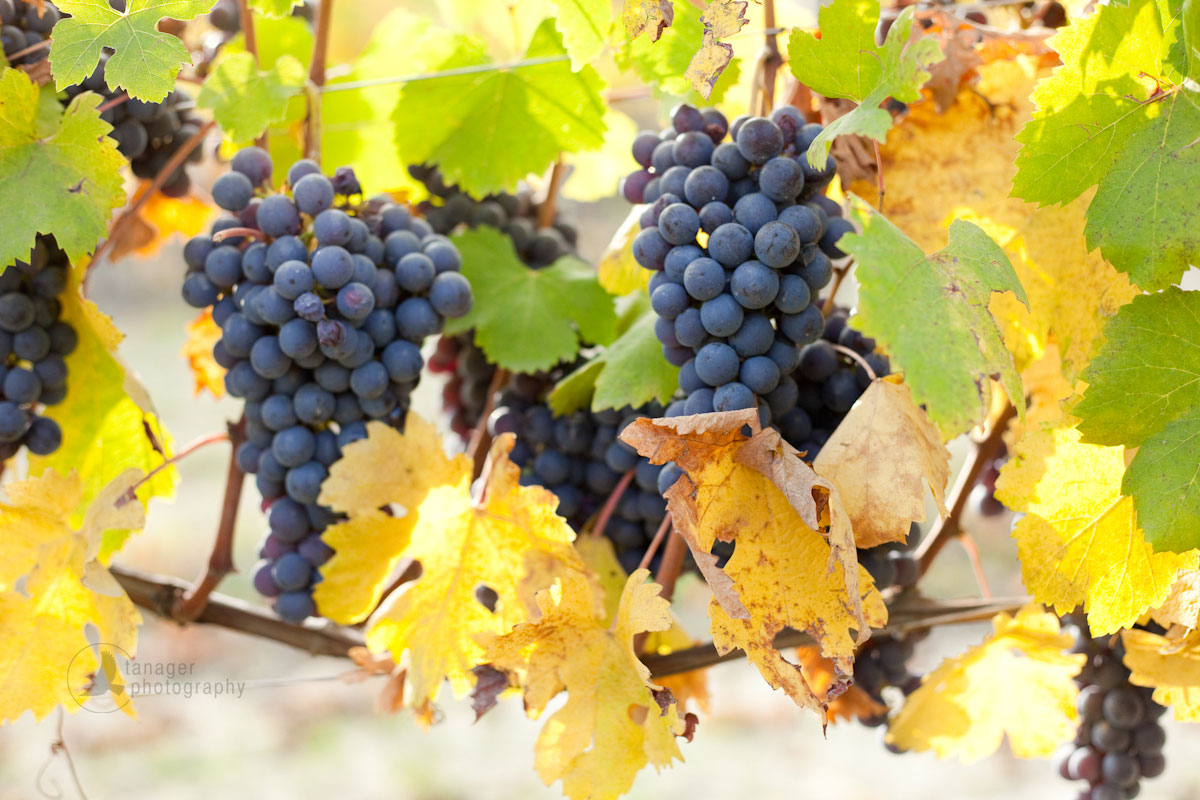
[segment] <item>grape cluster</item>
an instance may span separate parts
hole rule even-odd
[[[888,705],[885,693],[889,689],[907,697],[920,686],[921,678],[910,672],[908,664],[913,654],[914,645],[928,633],[915,631],[901,636],[886,635],[874,636],[856,653],[854,664],[854,684],[864,691],[877,703]],[[868,727],[877,727],[887,723],[889,714],[885,710],[878,715],[859,720]]]
[[[130,160],[133,173],[141,179],[151,179],[161,171],[182,145],[202,128],[203,122],[195,115],[193,98],[184,90],[176,89],[160,102],[149,102],[131,98],[113,104],[101,113],[100,117],[114,127],[109,136],[116,142],[121,154]],[[0,0],[0,36],[6,57],[45,40],[62,15],[56,6],[48,0],[40,16],[35,6],[7,0]],[[80,84],[68,87],[64,92],[68,101],[87,90],[102,96],[102,104],[124,97],[124,92],[113,93],[105,84],[105,70],[110,54],[106,52],[101,55],[95,71]],[[190,178],[181,164],[167,179],[161,190],[167,197],[183,197],[190,190]],[[17,58],[14,63],[32,65],[46,59],[49,49],[43,48]],[[188,155],[188,162],[195,163],[203,156],[197,147]],[[113,7],[123,10],[123,4],[112,2]]]
[[[246,148],[233,157],[232,171],[216,179],[212,194],[217,205],[231,213],[214,222],[211,235],[194,236],[183,249],[188,269],[182,296],[192,307],[209,307],[223,334],[213,350],[216,361],[227,370],[225,385],[230,395],[244,399],[247,441],[238,448],[238,465],[253,474],[268,510],[269,529],[254,583],[285,619],[300,620],[314,612],[311,591],[319,566],[331,555],[319,534],[335,518],[317,503],[322,482],[347,443],[366,437],[365,420],[380,419],[399,426],[424,365],[420,345],[441,330],[445,319],[464,315],[472,306],[471,284],[458,272],[461,264],[457,248],[406,209],[383,199],[353,204],[362,191],[353,172],[344,168],[328,179],[313,160],[299,160],[287,171],[288,192],[270,193],[263,188],[272,173],[271,158],[260,148]]]
[[[1123,662],[1124,647],[1119,636],[1092,638],[1085,615],[1076,613],[1064,617],[1064,631],[1071,634],[1074,642],[1070,652],[1086,654],[1088,660],[1075,680],[1081,688],[1076,701],[1081,725],[1074,741],[1061,745],[1054,759],[1059,774],[1067,780],[1088,782],[1088,787],[1079,791],[1078,800],[1128,800],[1140,794],[1140,780],[1160,776],[1165,768],[1163,749],[1165,734],[1158,721],[1167,709],[1153,701],[1151,688],[1134,686],[1129,682],[1130,672]]]
[[[523,469],[522,483],[545,486],[559,498],[558,513],[578,532],[601,508],[627,472],[634,471],[632,480],[622,493],[603,532],[612,542],[619,561],[627,571],[632,571],[642,559],[648,545],[666,516],[666,502],[662,494],[679,475],[638,455],[635,450],[617,438],[622,429],[639,417],[657,417],[663,415],[663,407],[655,402],[638,408],[610,409],[597,412],[582,410],[556,417],[540,398],[554,382],[518,378],[502,394],[498,405],[488,423],[492,433],[512,432],[518,437],[510,458]]]
[[[916,584],[920,576],[920,564],[912,552],[920,542],[920,527],[912,522],[908,536],[905,542],[894,542],[858,550],[858,562],[871,576],[877,589],[881,591],[894,587],[908,588]]]
[[[673,125],[659,134],[644,131],[634,140],[633,156],[643,168],[626,177],[621,190],[629,202],[647,204],[632,251],[639,264],[656,272],[650,282],[651,305],[659,318],[655,329],[669,362],[681,367],[679,384],[687,396],[684,405],[687,415],[758,407],[764,424],[771,424],[771,406],[787,406],[770,395],[780,389],[781,378],[797,368],[801,347],[817,341],[825,324],[816,296],[832,277],[832,258],[844,256],[835,243],[851,227],[846,220],[829,214],[837,206],[820,195],[837,171],[832,157],[817,171],[808,165],[807,149],[822,127],[808,124],[793,106],[777,108],[769,118],[742,116],[729,125],[719,112],[681,105],[672,112]]]
[[[417,209],[437,233],[448,234],[461,227],[473,228],[484,225],[496,228],[509,237],[519,258],[532,269],[540,269],[575,251],[578,233],[576,228],[557,217],[550,226],[537,228],[537,209],[531,190],[523,187],[516,193],[498,193],[477,200],[454,185],[447,185],[436,166],[424,164],[409,167],[410,174],[424,185],[431,197],[417,205]],[[443,390],[443,408],[451,417],[451,429],[466,438],[484,411],[495,368],[475,343],[471,332],[442,339],[429,364],[431,371],[448,375],[448,380]]]
[[[62,444],[62,432],[57,422],[37,413],[39,407],[58,404],[66,397],[68,372],[65,358],[78,344],[77,333],[71,325],[61,319],[62,303],[58,298],[67,289],[70,267],[69,259],[52,238],[39,235],[28,261],[19,261],[0,272],[0,460],[10,458],[23,443],[32,454],[43,456],[53,453]]]

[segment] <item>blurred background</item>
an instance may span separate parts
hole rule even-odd
[[[0,730],[0,800],[76,796],[65,759],[51,751],[61,732],[88,798],[171,798],[247,797],[262,800],[339,796],[359,800],[496,800],[561,797],[558,786],[544,787],[533,770],[533,746],[540,724],[525,717],[518,701],[509,698],[476,724],[468,704],[442,693],[437,723],[426,732],[406,713],[383,715],[375,707],[382,679],[348,683],[349,662],[308,655],[281,645],[210,627],[180,627],[146,616],[138,647],[141,662],[196,664],[191,679],[247,683],[242,697],[147,697],[136,702],[138,717],[84,712],[34,723],[30,716]],[[1078,788],[1058,777],[1048,760],[1020,761],[1002,751],[981,763],[938,762],[931,754],[892,754],[883,746],[882,731],[843,721],[823,733],[817,720],[771,689],[745,661],[737,661],[708,670],[711,712],[703,715],[694,742],[681,746],[686,762],[660,774],[644,769],[628,797],[665,800],[722,796],[785,797],[811,792],[841,800],[956,798],[1073,798]],[[98,268],[90,280],[91,296],[127,335],[120,352],[145,383],[177,447],[220,430],[240,413],[237,401],[194,395],[192,375],[180,353],[193,312],[179,298],[182,241],[176,238],[150,259],[133,257]],[[125,566],[192,580],[204,569],[217,521],[229,450],[220,445],[203,449],[182,462],[176,500],[152,503],[147,529],[132,538],[115,561]],[[633,164],[580,160],[576,179],[567,181],[562,209],[580,227],[580,255],[594,263],[629,209],[615,194],[617,181]],[[340,4],[334,27],[333,63],[353,58],[369,37],[373,21],[395,6],[428,11],[478,27],[484,2],[388,2],[356,0]],[[983,517],[969,511],[964,523],[979,547],[991,589],[998,596],[1022,594],[1009,516]],[[1167,721],[1166,775],[1145,785],[1141,797],[1180,800],[1200,797],[1200,773],[1186,755],[1200,745],[1200,729]],[[236,532],[236,562],[244,571],[227,577],[220,591],[255,602],[249,573],[265,523],[252,482],[246,482]],[[963,549],[951,543],[921,585],[925,594],[940,598],[977,596],[979,590]],[[991,626],[976,624],[938,630],[918,645],[914,669],[922,673],[981,639]],[[617,146],[640,127],[661,127],[660,102],[631,92],[612,128]],[[706,588],[688,574],[675,594],[678,611],[695,638],[705,639]],[[414,408],[428,419],[440,419],[440,376],[425,375]],[[780,2],[779,25],[812,24],[814,2]],[[211,159],[193,172],[194,184],[206,188],[222,168]],[[730,90],[729,109],[748,98],[748,85]],[[521,2],[520,15],[540,20],[539,3]],[[637,87],[629,79],[607,74],[612,88]],[[839,301],[852,304],[854,285],[848,280]],[[752,3],[750,32],[763,28]],[[754,47],[738,51],[752,69]]]

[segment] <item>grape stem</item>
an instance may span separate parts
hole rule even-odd
[[[780,31],[776,28],[774,0],[762,0],[764,19],[764,44],[758,63],[755,89],[761,92],[760,116],[768,116],[773,108],[777,74],[783,60],[778,44],[777,37]],[[753,111],[754,105],[752,97],[751,107]]]
[[[232,597],[214,593],[195,619],[184,619],[177,614],[178,599],[188,588],[180,579],[150,574],[114,565],[109,570],[136,605],[166,619],[179,623],[207,624],[282,643],[312,654],[347,658],[351,648],[366,645],[362,633],[352,628],[337,625],[327,620],[310,620],[300,625],[285,622],[267,610]],[[1016,611],[1031,600],[1024,596],[1000,598],[985,602],[976,598],[934,601],[921,598],[899,600],[889,608],[889,624],[874,633],[888,635],[952,624],[961,624],[988,620],[997,613]],[[719,656],[713,644],[709,643],[663,655],[651,654],[642,656],[642,661],[651,669],[652,677],[660,678],[746,657],[740,649]],[[813,644],[813,639],[804,633],[787,628],[775,637],[775,646],[780,649]]]
[[[830,344],[833,349],[849,357],[863,367],[871,381],[875,381],[878,377],[875,373],[870,365],[861,355],[850,348],[837,344]]]
[[[960,521],[970,494],[988,464],[994,460],[1004,447],[1003,435],[1007,430],[1009,421],[1016,415],[1016,411],[1010,402],[983,437],[977,440],[957,478],[950,494],[950,509],[947,517],[936,522],[914,553],[920,564],[920,574],[924,575],[945,544],[951,539],[961,535]]]
[[[307,106],[304,149],[306,157],[318,160],[321,150],[320,141],[321,94],[326,78],[326,66],[332,14],[333,0],[323,0],[319,5],[313,52],[307,88]]]
[[[876,177],[878,197],[878,209],[881,214],[884,209],[885,188],[883,176],[881,154],[878,140],[872,140],[874,151],[876,166]]]
[[[671,515],[667,513],[651,541],[637,567],[637,569],[644,569],[648,568],[650,563],[665,537],[670,529],[671,523]]]
[[[136,489],[148,482],[161,472],[208,445],[230,440],[230,435],[227,431],[202,437],[192,442],[152,469],[128,489],[117,502],[118,507],[136,499]]]
[[[212,235],[213,242],[219,244],[229,238],[237,236],[255,238],[265,241],[267,236],[261,231],[255,228],[239,227],[235,227],[222,230]]]
[[[660,595],[668,601],[672,601],[677,579],[681,573],[686,549],[686,544],[682,536],[676,531],[672,525],[658,573],[655,577],[656,582],[660,584],[662,588]],[[671,516],[669,512],[663,524],[671,524]]]
[[[537,222],[538,228],[547,228],[553,225],[557,212],[557,201],[565,167],[561,153],[554,163],[550,173],[546,197],[538,207],[537,212]]]
[[[625,492],[635,476],[636,468],[630,468],[620,479],[606,500],[599,513],[592,529],[591,534],[598,537],[602,536],[613,513],[621,497]]]
[[[835,269],[830,292],[822,305],[822,314],[827,317],[834,308],[835,299],[842,283],[853,267],[854,262],[852,261],[839,268]]]
[[[26,47],[11,54],[6,54],[6,58],[10,64],[26,55],[36,52],[43,49],[49,48],[52,44],[51,39],[46,39],[42,41]]]
[[[238,447],[245,439],[245,416],[237,422],[229,425],[228,436],[231,448],[224,498],[215,541],[205,572],[197,583],[176,597],[172,617],[182,620],[195,620],[202,613],[212,593],[226,575],[235,570],[232,555],[235,524],[239,505],[244,475],[237,463],[236,455]]]
[[[473,461],[473,477],[478,478],[482,472],[486,456],[491,444],[491,439],[487,429],[489,419],[495,406],[496,398],[502,386],[508,381],[510,374],[508,370],[498,367],[495,371],[489,384],[485,405],[468,441],[466,453]]]
[[[148,187],[117,217],[109,231],[108,237],[100,245],[94,253],[89,264],[89,270],[103,259],[110,250],[124,230],[139,213],[153,195],[158,192],[176,170],[182,166],[188,157],[203,141],[216,124],[215,120],[211,120],[206,123],[182,145],[158,172]]]
[[[48,797],[63,797],[57,783],[51,780],[50,785],[54,791],[48,791],[46,786],[42,786],[46,772],[53,763],[56,757],[61,755],[66,763],[67,769],[77,794],[83,800],[87,800],[87,796],[80,780],[74,760],[65,742],[64,735],[64,728],[65,714],[61,705],[57,709],[57,717],[55,739],[50,744],[50,753],[46,761],[39,771],[35,780],[35,784],[41,793]]]
[[[960,544],[965,551],[973,571],[983,599],[989,599],[993,596],[983,568],[982,561],[978,547],[970,535],[964,532],[960,532],[957,537]]]
[[[128,101],[130,98],[127,93],[122,93],[101,104],[96,109],[97,114],[101,114],[110,109],[120,105]]]

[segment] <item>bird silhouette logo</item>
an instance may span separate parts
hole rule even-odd
[[[109,643],[99,643],[83,649],[76,654],[68,668],[68,683],[72,696],[81,707],[96,713],[108,713],[125,707],[131,701],[131,694],[118,664],[118,658],[130,661],[130,656],[122,649]],[[97,658],[99,662],[98,668],[93,667]]]

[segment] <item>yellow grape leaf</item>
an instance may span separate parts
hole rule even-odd
[[[1027,605],[1013,616],[1002,612],[993,618],[994,633],[961,655],[946,659],[937,669],[923,678],[921,686],[910,695],[889,726],[888,741],[913,751],[933,750],[939,758],[956,756],[969,763],[995,753],[1007,733],[1012,753],[1021,759],[1048,756],[1062,742],[1072,737],[1077,729],[1075,701],[1079,689],[1074,681],[1087,656],[1063,652],[1072,645],[1071,636],[1060,631],[1057,617],[1035,605]]]
[[[823,447],[813,465],[816,472],[836,486],[850,519],[857,548],[867,548],[889,542],[904,542],[912,522],[925,522],[925,483],[929,486],[941,515],[948,515],[944,500],[944,491],[949,478],[949,451],[943,446],[939,431],[915,403],[907,386],[891,379],[874,380]]]
[[[1185,570],[1180,573],[1165,601],[1151,612],[1153,619],[1161,625],[1168,628],[1173,625],[1179,625],[1188,630],[1200,628],[1200,570]]]
[[[860,642],[886,622],[886,609],[869,575],[858,564],[850,524],[834,487],[822,479],[771,429],[746,437],[742,428],[757,429],[757,413],[752,410],[636,421],[622,432],[621,438],[655,463],[675,462],[685,474],[665,493],[676,529],[686,540],[700,569],[715,592],[709,609],[714,643],[722,654],[741,647],[773,688],[781,688],[799,705],[824,714],[823,706],[805,682],[798,666],[786,660],[773,644],[774,636],[786,626],[812,635],[843,679],[851,674],[856,641],[849,632],[855,628]],[[735,552],[723,569],[717,568],[711,550],[717,540],[736,542]],[[821,529],[821,515],[829,517],[828,541]]]
[[[143,386],[115,352],[124,336],[95,304],[81,295],[80,286],[87,269],[86,261],[73,264],[67,290],[61,295],[62,319],[78,332],[78,347],[65,358],[68,369],[67,395],[62,403],[47,408],[44,414],[60,424],[63,434],[63,445],[50,456],[29,456],[29,474],[36,477],[50,468],[64,474],[77,470],[82,480],[81,507],[72,518],[75,525],[83,519],[83,508],[94,501],[101,490],[129,467],[149,472],[162,464],[170,454],[170,441]],[[165,467],[137,490],[144,508],[152,497],[171,498],[178,477],[174,465]],[[103,564],[121,546],[129,531],[114,529],[105,534],[99,557]]]
[[[1013,352],[1018,368],[1023,370],[1052,340],[1058,342],[1068,375],[1078,374],[1094,352],[1103,324],[1136,294],[1136,288],[1095,251],[1088,252],[1083,235],[1088,196],[1062,207],[1042,207],[1009,196],[1019,144],[1013,137],[1032,116],[1034,107],[1029,98],[1038,78],[1049,74],[1038,57],[1015,56],[979,66],[980,81],[973,89],[960,92],[955,103],[942,114],[932,99],[912,104],[880,148],[887,192],[885,214],[928,253],[946,245],[948,224],[956,216],[975,222],[1005,250],[1030,300],[1028,309],[1010,295],[994,295],[988,308],[1001,325],[1005,343]],[[859,180],[849,188],[861,197],[876,197],[877,188],[872,181]]]
[[[108,644],[134,655],[140,614],[98,557],[106,531],[140,529],[144,523],[144,510],[138,502],[117,503],[144,475],[134,468],[121,473],[97,494],[79,524],[70,521],[84,500],[85,485],[76,472],[65,477],[51,469],[36,478],[5,484],[6,501],[0,502],[0,594],[0,722],[17,720],[27,709],[39,720],[60,704],[73,714],[88,698],[88,676],[97,672],[101,663],[86,634],[85,625],[94,628],[94,641]]]
[[[426,712],[446,679],[459,697],[473,684],[472,669],[482,662],[483,647],[477,641],[482,633],[504,633],[531,616],[521,587],[530,585],[526,574],[536,568],[543,589],[562,573],[587,569],[570,544],[576,536],[565,520],[556,515],[557,498],[542,486],[520,486],[520,470],[507,458],[515,438],[506,434],[494,440],[476,500],[471,497],[471,471],[465,468],[456,483],[432,487],[417,508],[408,545],[398,554],[420,561],[423,573],[406,590],[391,594],[370,619],[365,639],[372,652],[387,650],[398,664],[407,653],[409,704],[420,714]],[[476,588],[489,586],[498,597],[493,613],[476,599]]]
[[[1161,705],[1172,708],[1176,720],[1191,722],[1200,721],[1200,632],[1192,631],[1178,639],[1160,636],[1143,630],[1124,630],[1121,637],[1126,651],[1124,662],[1131,672],[1130,682],[1139,686],[1154,687],[1153,700]]]
[[[381,422],[368,422],[368,437],[348,445],[323,484],[319,503],[350,515],[350,520],[327,527],[322,538],[336,552],[322,568],[322,580],[313,591],[321,615],[345,625],[360,622],[375,609],[409,542],[410,534],[419,517],[418,508],[432,489],[441,486],[455,487],[471,477],[471,462],[464,454],[448,459],[436,427],[412,412],[407,415],[404,434]],[[392,515],[379,510],[391,504],[401,507]]]
[[[1125,469],[1124,448],[1082,444],[1077,428],[1061,426],[1025,433],[1000,473],[995,496],[1011,509],[1027,512],[1014,528],[1024,583],[1035,599],[1064,614],[1083,604],[1093,635],[1102,636],[1134,624],[1143,613],[1164,603],[1181,569],[1196,569],[1198,551],[1155,553],[1136,523],[1132,499],[1121,495],[1121,482]]]
[[[641,568],[628,577],[612,626],[596,614],[592,584],[584,574],[571,574],[536,595],[542,619],[517,625],[512,631],[491,640],[484,658],[491,666],[510,673],[523,690],[526,712],[536,718],[553,698],[564,690],[569,694],[566,703],[546,720],[535,746],[535,768],[546,785],[562,779],[564,794],[574,800],[616,798],[628,791],[638,771],[649,763],[659,769],[683,758],[674,737],[686,734],[686,724],[680,717],[673,697],[650,681],[650,673],[634,653],[633,638],[641,632],[666,630],[671,624],[668,601],[659,596],[660,585],[645,582],[649,572]]]
[[[852,685],[839,695],[829,698],[830,689],[838,682],[833,662],[823,657],[817,646],[803,646],[796,649],[797,662],[800,666],[805,680],[812,689],[815,695],[825,703],[829,722],[834,723],[841,719],[869,719],[888,712],[888,707],[876,701],[858,685]]]
[[[627,575],[617,560],[611,540],[603,536],[583,535],[576,539],[575,546],[586,566],[597,579],[604,596],[605,618],[610,621],[616,618],[621,598],[627,582]],[[694,670],[659,679],[661,685],[672,692],[679,706],[684,708],[689,700],[694,700],[702,711],[709,711],[709,697],[705,670]],[[683,628],[680,622],[673,618],[672,626],[668,630],[649,632],[642,645],[642,652],[664,655],[699,644]]]
[[[186,326],[187,337],[180,353],[189,363],[195,384],[194,394],[198,395],[206,389],[216,398],[221,398],[225,394],[224,381],[225,369],[216,362],[213,356],[213,347],[222,335],[221,329],[213,320],[210,308],[204,310]]]
[[[651,272],[638,264],[633,255],[633,242],[640,229],[640,217],[646,206],[638,205],[632,209],[613,236],[599,261],[597,269],[599,283],[610,294],[619,296],[644,289],[648,286]]]
[[[657,42],[664,30],[674,22],[673,0],[624,0],[622,19],[628,40],[632,41],[643,33],[647,33],[651,41]]]
[[[1064,376],[1060,353],[1057,344],[1049,343],[1042,355],[1027,366],[1021,373],[1027,400],[1026,416],[1023,422],[1017,417],[1012,418],[1004,438],[1006,446],[1012,450],[1026,430],[1036,430],[1061,420],[1074,423],[1074,419],[1067,416],[1064,408],[1075,393],[1074,385]]]

